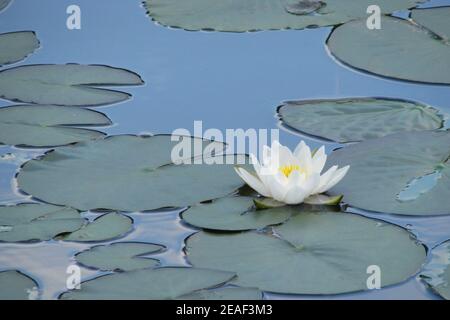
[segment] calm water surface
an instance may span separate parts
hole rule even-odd
[[[102,130],[110,134],[135,133],[169,133],[178,128],[193,130],[194,120],[202,120],[204,129],[215,128],[222,130],[229,128],[277,128],[279,124],[274,116],[276,108],[282,100],[370,96],[388,97],[414,100],[429,104],[450,115],[450,88],[445,86],[421,85],[384,79],[354,71],[335,62],[328,54],[324,44],[331,28],[324,28],[300,31],[275,31],[241,34],[196,32],[168,29],[150,22],[138,0],[42,0],[38,1],[16,0],[0,17],[0,32],[35,30],[41,42],[41,48],[27,59],[23,64],[59,63],[105,64],[138,72],[146,82],[146,86],[124,89],[134,95],[133,99],[127,102],[97,109],[107,114],[115,124]],[[85,249],[90,245],[51,241],[32,244],[0,244],[0,270],[13,268],[26,271],[38,281],[42,290],[41,298],[54,298],[65,289],[66,270],[76,252]],[[163,265],[187,265],[182,252],[185,238],[195,230],[181,223],[177,211],[149,213],[132,213],[135,230],[120,241],[136,240],[164,244],[169,250],[157,256]],[[430,248],[450,238],[450,217],[412,218],[368,213],[350,209],[354,212],[389,221],[409,229]],[[334,296],[293,296],[266,294],[267,299],[310,299],[314,298],[349,299],[438,299],[414,277],[405,283],[376,291]],[[6,157],[0,161],[0,204],[11,204],[30,200],[17,192],[13,177],[20,164],[44,151],[0,147],[0,155],[12,153],[14,157]],[[72,4],[80,5],[82,12],[82,30],[66,30],[66,7]],[[282,130],[280,141],[293,148],[302,137]],[[100,273],[83,268],[83,279],[89,279]],[[450,0],[430,1],[426,6],[450,4]],[[308,140],[314,147],[324,142]],[[337,145],[327,144],[328,152]],[[0,101],[0,106],[10,105],[5,101]],[[91,218],[98,214],[86,213]]]

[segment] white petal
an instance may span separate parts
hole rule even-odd
[[[325,153],[325,147],[323,146],[319,148],[314,155],[312,161],[312,169],[314,172],[321,173],[325,164],[327,159],[327,155]]]
[[[267,181],[266,187],[270,190],[269,191],[274,199],[279,201],[283,201],[284,197],[288,190],[287,187],[287,183],[282,182],[284,181],[282,180],[287,178],[280,172],[279,172],[274,175],[269,175],[266,177]]]
[[[256,177],[242,168],[236,167],[235,166],[235,170],[240,177],[252,188],[260,194],[266,197],[271,197],[271,194],[264,184]]]
[[[300,166],[307,170],[308,172],[312,170],[312,159],[310,147],[303,143],[303,146],[299,149],[297,154],[296,155],[297,158],[300,164]]]
[[[306,145],[304,141],[302,140],[297,146],[294,151],[294,156],[298,158],[299,155],[301,151],[305,146],[306,148]]]
[[[291,188],[286,194],[283,200],[283,202],[290,205],[294,205],[299,204],[303,202],[306,196],[306,192],[303,188],[299,186],[294,186],[296,187]]]
[[[347,173],[350,167],[351,166],[347,166],[345,167],[340,169],[335,172],[332,178],[328,183],[325,188],[324,192],[332,188],[333,187],[342,180]]]
[[[262,157],[262,161],[261,162],[262,166],[266,166],[267,165],[270,163],[271,155],[271,148],[269,146],[265,145],[263,147]]]
[[[257,175],[259,175],[260,169],[261,168],[258,160],[254,154],[250,154],[251,163],[253,164],[253,167]]]
[[[323,193],[325,191],[328,184],[330,182],[338,168],[338,166],[333,166],[322,175],[320,177],[320,182],[318,186],[314,191],[313,189],[313,194],[319,193]]]
[[[320,183],[320,176],[318,173],[314,173],[307,177],[302,186],[305,190],[307,194],[307,196],[311,195],[316,188],[318,188],[318,187]]]

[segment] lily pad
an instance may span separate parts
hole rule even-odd
[[[355,207],[378,212],[406,215],[437,215],[450,214],[450,164],[448,160],[450,155],[450,131],[441,131],[435,132],[425,131],[423,132],[399,133],[377,139],[369,140],[337,150],[330,155],[328,161],[329,165],[350,165],[351,169],[341,182],[329,191],[330,194],[338,195],[343,194],[345,202]],[[418,178],[434,173],[440,173],[433,186],[424,186],[425,190],[406,201],[399,198],[399,194],[408,187]]]
[[[98,269],[104,271],[117,271],[115,270],[126,271],[155,267],[159,262],[158,260],[149,258],[143,256],[160,252],[164,247],[160,245],[147,243],[131,242],[119,242],[104,246],[95,246],[86,251],[79,253],[75,256],[77,262],[90,268]]]
[[[74,232],[60,238],[65,241],[86,242],[96,242],[109,240],[120,237],[131,231],[133,227],[133,220],[127,216],[113,212],[100,216],[80,229]]]
[[[425,283],[436,293],[446,300],[450,300],[450,241],[447,241],[432,250],[432,256],[430,261],[425,265],[424,269],[421,273],[420,276]]]
[[[283,124],[289,128],[311,135],[341,143],[360,141],[384,136],[394,133],[408,131],[420,131],[437,129],[443,127],[443,119],[434,108],[418,103],[404,100],[381,98],[348,98],[344,99],[336,99],[297,101],[288,101],[278,108],[278,115]]]
[[[33,279],[26,275],[16,270],[9,270],[0,272],[0,300],[28,300],[33,297],[32,293],[38,289],[38,285]]]
[[[261,300],[263,296],[262,292],[260,290],[252,288],[232,287],[226,287],[217,289],[203,290],[197,291],[187,295],[182,296],[177,299],[181,300]]]
[[[66,204],[84,211],[92,209],[107,209],[123,211],[139,211],[156,209],[164,207],[181,207],[225,196],[238,189],[244,183],[235,173],[232,164],[210,164],[209,160],[232,160],[236,156],[223,156],[209,157],[206,149],[212,146],[223,149],[224,144],[188,137],[181,137],[183,142],[171,141],[170,135],[148,136],[124,136],[114,136],[99,140],[93,140],[59,148],[38,159],[27,162],[22,168],[17,178],[21,189],[25,192],[50,203]],[[206,152],[205,157],[201,164],[174,164],[171,160],[171,154],[179,143],[189,147],[193,146],[193,153],[188,156],[181,154],[180,159],[194,157],[201,160],[202,151]],[[198,144],[198,150],[194,147]]]
[[[381,30],[371,30],[367,28],[365,19],[349,22],[335,28],[328,39],[327,44],[331,52],[337,59],[350,66],[361,70],[386,77],[417,82],[443,84],[450,84],[450,44],[442,39],[438,38],[435,34],[411,22],[393,17],[383,16],[381,20]],[[449,19],[445,19],[445,26],[449,23]]]
[[[8,206],[0,207],[0,241],[6,242],[41,241],[49,240],[60,234],[77,230],[84,224],[84,220],[76,210],[64,207],[60,207],[43,204],[21,204],[14,206]]]
[[[45,147],[65,145],[71,143],[103,137],[106,134],[93,130],[77,128],[76,126],[104,126],[111,125],[111,121],[107,116],[102,113],[87,109],[68,107],[44,105],[20,105],[0,108],[0,143],[4,144],[31,147]]]
[[[280,1],[276,0],[223,0],[219,1],[203,0],[145,0],[144,5],[152,19],[165,26],[195,31],[201,30],[233,32],[240,32],[264,30],[295,29],[302,29],[310,27],[336,25],[354,19],[365,17],[367,8],[374,1],[366,0],[326,0],[324,5],[313,4],[318,1],[295,0]],[[380,0],[376,2],[384,13],[391,13],[398,10],[414,7],[422,1],[406,0]]]
[[[64,65],[30,65],[7,69],[0,72],[0,97],[9,100],[30,103],[75,106],[94,106],[105,105],[124,101],[130,98],[130,94],[122,92],[97,88],[104,86],[115,86],[138,85],[144,84],[142,80],[137,74],[127,70],[100,65],[89,65],[68,64]]]
[[[290,212],[287,210],[267,212],[254,210],[253,205],[253,198],[247,197],[226,197],[213,201],[212,203],[200,204],[193,206],[186,211],[182,213],[183,220],[189,224],[201,228],[214,230],[231,231],[235,231],[257,229],[263,228],[267,226],[281,223],[287,220],[290,216]]]
[[[372,265],[378,265],[382,271],[381,283],[383,287],[401,282],[413,275],[419,270],[426,257],[425,248],[414,240],[409,232],[397,226],[351,214],[331,212],[316,212],[301,211],[281,226],[274,228],[275,235],[250,232],[227,234],[200,232],[190,237],[187,241],[186,248],[188,260],[196,267],[214,268],[237,273],[237,277],[232,283],[245,287],[256,287],[263,291],[291,294],[336,294],[363,290],[367,290],[367,268]]]
[[[175,299],[179,297],[193,292],[199,290],[218,286],[227,282],[232,279],[235,275],[234,273],[220,271],[190,268],[160,268],[158,269],[146,269],[120,273],[116,273],[96,278],[82,283],[81,289],[67,292],[61,295],[60,299],[83,300],[105,300],[128,299],[133,300],[152,299],[156,300]]]
[[[17,62],[22,60],[35,51],[40,45],[35,33],[31,31],[22,31],[18,32],[5,33],[0,34],[0,66]],[[0,12],[2,9],[2,5],[0,2]]]
[[[444,40],[448,42],[450,38],[450,24],[449,20],[450,12],[450,6],[446,7],[441,7],[421,9],[415,9],[411,11],[411,18],[417,23],[422,26],[426,28],[440,37]]]

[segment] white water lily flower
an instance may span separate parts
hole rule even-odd
[[[343,179],[350,167],[348,166],[339,169],[338,166],[333,166],[323,174],[321,174],[327,159],[324,145],[313,154],[308,146],[302,140],[293,152],[285,146],[282,146],[278,141],[274,141],[271,148],[264,146],[262,163],[259,163],[255,156],[250,154],[256,175],[251,173],[240,167],[234,168],[238,174],[247,184],[264,197],[272,198],[278,201],[291,205],[299,204],[304,202],[317,204],[318,195],[330,189]]]

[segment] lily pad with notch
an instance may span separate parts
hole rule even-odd
[[[0,242],[14,242],[37,241],[44,241],[52,239],[57,236],[64,233],[76,231],[82,227],[85,221],[75,209],[44,204],[28,203],[24,203],[13,206],[6,206],[0,207]]]
[[[17,178],[20,189],[29,194],[48,203],[62,204],[82,210],[106,209],[131,212],[157,209],[165,207],[183,207],[208,200],[219,198],[229,195],[243,185],[242,181],[235,173],[233,167],[236,161],[249,162],[247,156],[231,155],[211,155],[224,150],[225,144],[189,137],[164,135],[150,136],[139,136],[124,135],[108,137],[104,139],[82,142],[55,150],[38,159],[32,160],[24,164]],[[186,154],[176,152],[181,145],[185,147]],[[175,153],[174,162],[171,158]]]
[[[17,32],[4,33],[0,34],[0,66],[14,63],[20,61],[24,59],[29,55],[33,53],[40,45],[39,41],[36,36],[35,32],[31,31],[21,31]],[[2,4],[0,2],[0,11],[2,10],[1,8]]]
[[[393,133],[402,132],[432,130],[441,128],[444,122],[443,117],[435,108],[419,103],[405,100],[382,98],[347,98],[343,99],[328,99],[297,101],[288,101],[278,108],[278,115],[283,125],[287,127],[306,134],[341,143],[353,142],[382,137]]]
[[[133,220],[129,217],[115,212],[108,213],[101,216],[74,232],[61,236],[60,239],[65,241],[84,242],[97,242],[111,240],[125,235],[133,229]]]
[[[397,226],[352,214],[333,212],[311,212],[299,210],[297,214],[283,224],[274,228],[274,234],[260,233],[252,231],[231,234],[200,232],[188,238],[186,245],[187,258],[194,267],[213,268],[237,273],[237,278],[231,283],[245,287],[256,287],[263,291],[290,294],[336,294],[367,290],[367,267],[376,264],[383,270],[382,287],[400,283],[415,274],[420,268],[426,257],[425,247],[417,242],[408,231]]]
[[[318,27],[337,25],[355,19],[366,17],[367,7],[374,3],[369,0],[329,0],[325,1],[303,0],[288,0],[284,1],[274,0],[242,0],[238,1],[230,0],[213,1],[209,0],[146,0],[143,5],[153,20],[164,26],[178,28],[193,31],[205,30],[210,31],[239,32],[266,30],[295,29],[302,29],[310,27]],[[424,1],[416,0],[382,0],[377,2],[383,13],[391,13],[398,10],[414,7]]]
[[[233,273],[221,271],[192,268],[170,267],[171,268],[145,269],[119,273],[115,273],[98,277],[88,281],[82,282],[80,290],[69,291],[61,295],[59,299],[80,300],[112,300],[121,299],[140,300],[144,299],[157,300],[177,299],[177,298],[200,290],[219,286],[231,280],[236,275]]]
[[[330,194],[343,194],[346,203],[351,206],[371,211],[405,215],[443,215],[450,214],[450,131],[429,131],[402,133],[393,134],[382,138],[369,140],[334,151],[329,157],[329,164],[336,165],[350,165],[351,169],[341,182],[329,191]],[[415,198],[410,194],[402,199],[401,194],[420,178],[437,173],[433,184],[415,186],[416,194]]]
[[[253,205],[253,198],[249,197],[234,197],[227,197],[215,200],[210,203],[198,204],[191,207],[182,214],[182,219],[187,223],[194,226],[205,229],[227,231],[240,231],[245,230],[260,229],[270,225],[280,224],[288,219],[291,214],[288,210],[257,211]]]
[[[0,272],[0,300],[28,300],[33,298],[32,293],[38,290],[38,285],[36,281],[27,275],[17,270],[8,270]]]
[[[128,271],[147,268],[153,268],[159,264],[159,260],[147,257],[143,257],[151,254],[160,253],[165,247],[163,246],[149,243],[135,242],[118,242],[107,245],[96,246],[75,255],[76,261],[80,264],[87,267],[104,271]]]
[[[129,86],[142,85],[143,82],[139,75],[128,70],[102,65],[84,65],[74,64],[56,65],[28,65],[7,69],[0,72],[0,97],[7,100],[38,104],[64,105],[67,106],[97,106],[111,104],[121,102],[130,98],[130,94],[118,91],[100,88],[98,87],[121,86]]]
[[[437,294],[446,300],[450,300],[450,241],[446,241],[432,250],[431,253],[431,259],[425,266],[423,270],[420,274],[420,278]]]
[[[378,30],[371,30],[367,28],[365,19],[348,22],[335,28],[327,40],[328,47],[333,55],[340,61],[354,68],[374,74],[394,79],[425,83],[442,84],[450,84],[450,43],[431,31],[409,21],[392,17],[382,16],[381,21],[382,27]],[[447,32],[450,24],[449,19],[441,20],[442,24],[434,24],[434,32]],[[438,9],[431,11],[423,11],[431,15],[427,20],[432,19],[436,16],[440,17]],[[357,43],[358,50],[354,50]]]
[[[104,137],[104,133],[97,131],[88,129],[76,128],[79,126],[87,127],[92,126],[107,126],[112,124],[111,120],[102,113],[88,109],[47,105],[18,105],[0,108],[0,144],[21,146],[28,147],[48,147],[66,145],[76,142]]]

